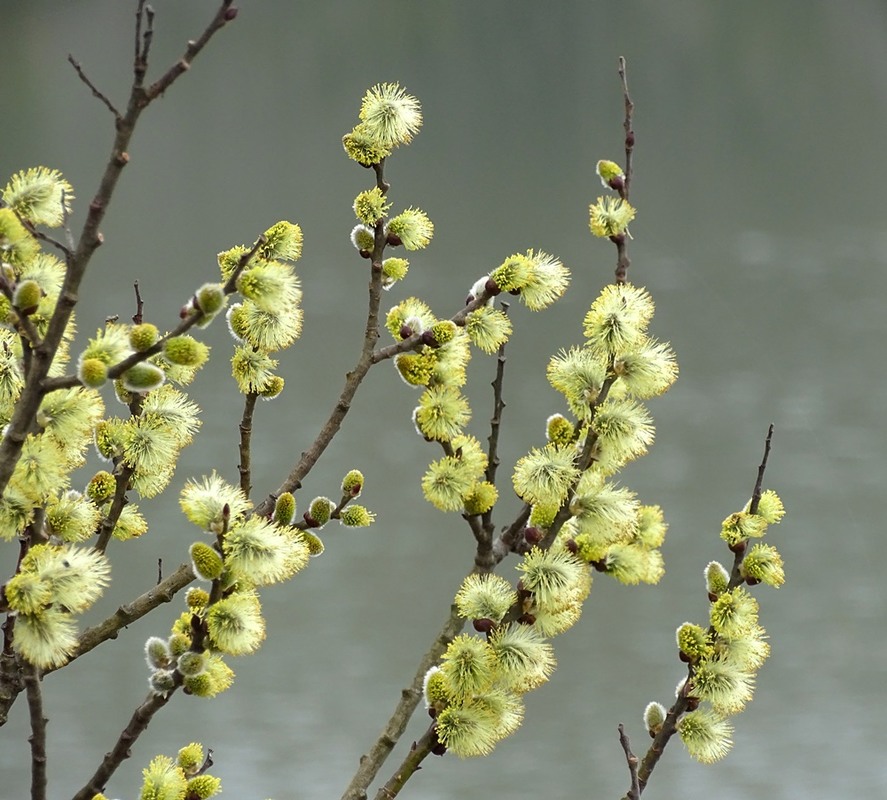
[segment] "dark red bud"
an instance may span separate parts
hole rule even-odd
[[[747,544],[746,540],[742,540],[735,543],[736,544],[729,545],[729,549],[735,554],[743,554],[747,548]]]
[[[481,618],[473,620],[473,626],[476,631],[482,633],[487,633],[491,631],[495,624],[493,620],[488,618]]]
[[[761,582],[760,579],[755,578],[751,577],[746,577],[745,579],[747,584],[750,586],[754,586],[759,584]]]
[[[565,546],[568,551],[573,555],[577,555],[579,551],[579,547],[575,540],[570,538],[565,541]]]
[[[350,493],[352,497],[357,497],[361,493],[362,489],[362,485],[358,484],[351,488]]]
[[[650,737],[651,738],[655,738],[657,734],[657,731],[651,730],[649,730],[648,733]]]
[[[512,296],[516,296],[520,295],[520,289],[512,289],[507,292]]]
[[[605,561],[593,561],[589,563],[596,571],[603,572],[606,570],[606,565]]]
[[[490,294],[494,296],[500,294],[501,290],[497,283],[490,277],[485,284],[485,291]]]
[[[679,658],[681,662],[686,663],[690,663],[691,659],[690,658],[685,652],[681,651],[679,651]]]
[[[431,748],[431,753],[438,756],[442,756],[446,753],[447,749],[445,745],[441,743],[438,743]]]
[[[533,614],[529,613],[523,613],[518,619],[518,623],[525,625],[530,625],[535,624],[536,618]]]
[[[225,21],[232,21],[237,17],[239,10],[237,7],[232,6],[225,10],[224,17]]]
[[[616,235],[610,236],[609,239],[615,244],[619,245],[624,244],[626,238],[624,232]]]
[[[401,238],[397,235],[393,233],[389,232],[386,239],[388,245],[393,246],[401,246],[402,242]]]
[[[700,701],[698,698],[692,697],[687,697],[687,707],[688,711],[693,711],[697,709],[699,705]]]
[[[409,338],[414,333],[411,327],[405,324],[401,326],[399,333],[402,339]]]
[[[631,148],[635,145],[635,134],[633,130],[630,130],[626,136],[625,143],[626,147]]]
[[[430,347],[435,348],[439,347],[439,344],[435,338],[433,332],[429,330],[423,331],[422,338],[422,343]]]
[[[529,544],[537,544],[543,537],[543,532],[537,527],[531,526],[524,529],[524,537]]]
[[[708,594],[708,598],[710,602],[714,602],[718,599],[718,595],[714,593],[710,592]]]
[[[311,516],[309,512],[306,511],[303,515],[303,518],[306,524],[309,528],[318,526],[318,522]]]
[[[622,194],[624,190],[624,178],[621,176],[615,176],[608,180],[608,185],[614,190]]]
[[[365,259],[369,259],[372,257],[372,253],[370,250],[362,249],[359,252],[360,256]]]

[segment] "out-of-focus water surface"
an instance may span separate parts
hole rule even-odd
[[[653,333],[674,343],[681,363],[681,380],[651,407],[658,425],[656,446],[620,478],[647,502],[661,503],[672,526],[664,550],[668,572],[659,588],[626,588],[598,578],[581,624],[556,641],[559,667],[550,683],[528,698],[525,726],[485,760],[434,759],[408,784],[404,796],[431,800],[459,796],[621,797],[628,783],[615,726],[625,721],[637,749],[646,746],[639,715],[649,699],[667,702],[683,670],[673,655],[673,628],[707,613],[700,575],[707,560],[726,557],[717,535],[721,519],[746,502],[770,422],[777,428],[766,484],[781,492],[790,514],[771,536],[787,560],[787,586],[758,594],[773,650],[750,707],[736,719],[735,750],[717,766],[696,765],[675,741],[649,782],[649,797],[817,799],[879,795],[887,785],[880,744],[884,700],[884,498],[887,251],[884,192],[887,181],[887,7],[878,1],[714,4],[695,0],[665,3],[291,3],[250,3],[143,120],[83,291],[78,325],[88,335],[108,316],[134,313],[132,282],[139,279],[149,319],[169,326],[193,288],[215,276],[214,255],[286,217],[304,226],[305,336],[280,362],[288,387],[282,400],[259,407],[253,439],[256,495],[274,489],[325,418],[357,353],[367,272],[349,244],[352,199],[371,179],[342,153],[340,137],[354,124],[361,94],[372,83],[397,79],[422,100],[426,125],[411,147],[396,152],[387,169],[395,208],[418,205],[436,222],[433,246],[412,256],[409,278],[384,299],[421,295],[443,316],[456,312],[472,282],[513,252],[534,246],[558,254],[575,272],[572,290],[556,307],[537,315],[514,305],[515,335],[509,349],[503,468],[542,439],[544,418],[562,407],[543,377],[549,354],[581,339],[581,316],[613,270],[613,248],[587,233],[587,205],[602,193],[593,168],[598,157],[622,159],[622,108],[616,57],[627,57],[637,136],[631,276],[658,301]],[[338,798],[434,635],[472,558],[472,537],[460,517],[431,511],[420,495],[419,476],[438,452],[415,435],[409,416],[416,397],[386,365],[371,373],[340,436],[307,480],[302,498],[334,493],[345,470],[361,466],[368,477],[364,500],[380,517],[369,531],[330,531],[326,553],[291,583],[264,592],[270,637],[258,656],[236,660],[234,689],[212,702],[179,696],[155,719],[107,790],[109,797],[133,797],[148,759],[197,739],[212,747],[227,797]],[[130,71],[134,3],[37,1],[4,7],[1,175],[38,163],[62,169],[79,193],[73,226],[80,225],[111,142],[112,118],[77,79],[64,57],[70,51],[114,102],[123,104]],[[163,634],[179,608],[174,603],[45,682],[51,798],[69,797],[91,774],[147,690],[141,644],[149,634]],[[142,504],[153,528],[142,541],[113,546],[115,585],[90,618],[96,620],[153,584],[158,557],[170,571],[195,537],[174,501],[187,476],[217,470],[236,481],[239,399],[227,374],[230,342],[221,323],[205,333],[216,358],[193,389],[205,409],[202,433],[186,454],[166,498]],[[155,1],[154,76],[199,32],[213,3]],[[0,739],[1,796],[23,798],[29,793],[26,704],[20,698]],[[477,357],[471,371],[475,434],[484,438],[493,360]],[[386,778],[427,722],[417,718],[383,774]],[[518,505],[504,491],[502,523]]]

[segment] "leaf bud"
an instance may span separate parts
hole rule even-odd
[[[644,710],[643,718],[644,724],[651,738],[654,738],[660,731],[665,721],[667,714],[665,707],[661,704],[655,701],[649,703]]]
[[[153,672],[149,679],[149,685],[153,694],[158,695],[165,695],[175,689],[175,679],[174,672],[166,670],[158,670]]]
[[[171,338],[164,343],[164,356],[172,364],[190,367],[198,367],[203,365],[208,358],[209,348],[201,342],[188,335],[183,335]]]
[[[143,352],[147,350],[156,343],[159,337],[159,332],[156,326],[150,323],[142,323],[133,326],[129,332],[129,338],[130,346],[137,352]]]
[[[212,547],[204,542],[199,541],[192,544],[189,550],[192,561],[193,569],[198,578],[208,581],[216,580],[221,576],[224,566],[222,558],[218,552]]]
[[[320,537],[310,531],[301,531],[301,537],[307,546],[310,557],[315,557],[321,555],[324,551],[325,547]]]
[[[147,362],[141,362],[130,367],[121,377],[122,386],[127,391],[133,393],[145,393],[157,388],[163,384],[166,376],[162,368]]]
[[[276,524],[282,526],[287,526],[291,525],[296,511],[296,502],[292,493],[288,492],[283,492],[276,500],[273,518]]]
[[[710,597],[714,596],[713,600],[728,589],[729,583],[729,574],[726,569],[717,561],[713,561],[708,563],[705,569],[705,576],[706,590]]]
[[[43,294],[41,287],[35,280],[29,279],[19,282],[16,286],[13,295],[13,307],[19,311],[22,315],[27,316],[34,313],[37,309]]]
[[[343,479],[341,487],[343,495],[355,498],[359,497],[362,491],[364,480],[364,476],[359,470],[353,469],[348,472]]]
[[[168,669],[172,664],[172,657],[166,641],[160,637],[152,636],[147,639],[145,646],[145,654],[148,665],[151,669]]]
[[[206,658],[204,654],[189,650],[181,655],[177,662],[178,671],[183,675],[197,675],[204,671]]]
[[[199,288],[195,294],[195,298],[196,307],[206,316],[211,317],[218,313],[227,304],[227,299],[222,284],[216,283],[206,283]]]
[[[332,511],[335,507],[331,500],[323,496],[313,499],[310,504],[309,509],[303,517],[310,527],[321,528],[329,521]]]

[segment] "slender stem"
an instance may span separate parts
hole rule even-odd
[[[111,751],[106,754],[100,766],[85,786],[75,794],[73,800],[91,800],[97,794],[103,792],[105,786],[122,762],[131,756],[132,747],[140,736],[147,728],[156,713],[166,705],[174,694],[174,690],[164,695],[150,694],[142,704],[136,708],[128,724],[119,737]]]
[[[245,397],[243,415],[239,426],[240,438],[239,448],[240,462],[238,468],[240,476],[240,487],[245,496],[249,498],[251,491],[251,441],[253,416],[258,397],[258,393],[248,393]]]
[[[31,747],[31,800],[46,800],[47,781],[46,764],[46,725],[48,720],[44,717],[41,684],[41,678],[39,668],[29,664],[24,669],[24,677],[28,702],[31,730],[31,735],[28,740]]]
[[[341,800],[366,800],[367,790],[404,731],[409,720],[421,700],[424,678],[429,668],[435,664],[464,625],[464,620],[459,615],[456,607],[452,606],[449,616],[433,643],[420,662],[411,685],[402,691],[400,700],[387,724],[370,750],[360,758],[359,767],[343,795]]]
[[[432,751],[438,742],[433,723],[418,741],[414,742],[409,752],[394,774],[378,791],[376,795],[376,800],[393,800],[400,792],[406,783],[420,768],[421,763]]]
[[[626,800],[640,800],[640,788],[638,778],[638,759],[632,751],[630,741],[628,736],[625,732],[624,726],[621,722],[618,726],[619,738],[620,744],[625,755],[630,775],[631,788],[626,796]]]
[[[155,586],[132,601],[122,605],[110,616],[103,621],[85,630],[79,637],[77,646],[67,663],[89,652],[102,643],[110,639],[116,639],[119,631],[146,615],[162,604],[171,602],[175,595],[194,580],[194,574],[189,564],[182,564],[171,574]],[[51,668],[45,671],[47,674],[55,670]]]

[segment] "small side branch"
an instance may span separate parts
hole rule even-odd
[[[85,73],[80,63],[69,53],[68,59],[81,81],[90,89],[93,95],[105,105],[115,118],[115,122],[119,122],[123,116],[119,111],[104,93],[100,91]]]
[[[626,758],[630,776],[630,788],[625,800],[640,800],[640,788],[638,778],[638,760],[632,751],[629,738],[625,732],[624,726],[621,722],[618,726],[619,738],[620,743]]]
[[[625,134],[625,174],[623,198],[628,201],[633,172],[632,163],[633,150],[635,142],[635,134],[633,128],[633,115],[634,105],[631,99],[628,88],[625,57],[620,57],[618,71],[622,84],[625,113],[623,126]]]
[[[382,733],[369,751],[361,757],[359,767],[343,795],[341,800],[364,800],[367,796],[367,788],[372,782],[404,731],[422,696],[422,688],[425,674],[440,658],[450,643],[463,627],[464,622],[453,605],[448,619],[420,663],[411,685],[402,691],[401,699]]]
[[[130,757],[133,744],[147,728],[156,713],[168,703],[173,693],[162,695],[151,694],[134,712],[128,724],[121,734],[112,750],[106,754],[100,766],[86,785],[74,796],[73,800],[91,800],[97,794],[101,793],[116,770],[124,760]]]
[[[749,511],[753,514],[757,513],[762,493],[763,480],[769,457],[774,429],[774,425],[770,423],[765,441],[765,448],[761,464],[759,465],[757,477],[752,496]]]
[[[120,606],[115,613],[98,624],[87,629],[80,635],[77,647],[71,655],[69,662],[87,653],[105,641],[116,638],[120,630],[136,621],[152,611],[163,603],[171,602],[178,592],[193,581],[195,577],[190,565],[182,564],[171,574],[158,584],[129,603]],[[46,674],[54,670],[48,669]]]

